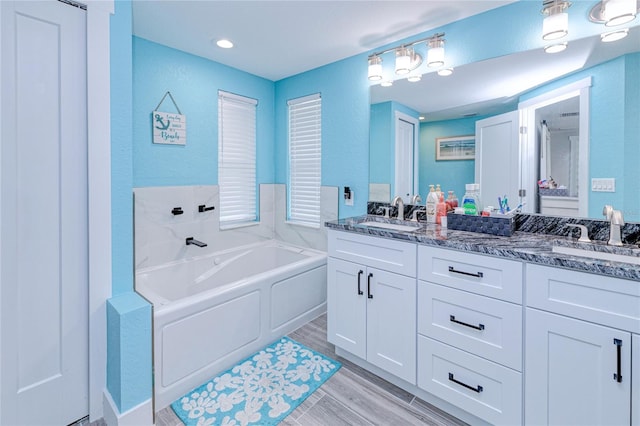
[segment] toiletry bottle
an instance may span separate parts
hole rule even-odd
[[[437,203],[436,210],[436,224],[440,224],[442,223],[441,219],[443,218],[441,217],[446,217],[447,211],[447,206],[444,199],[444,195],[441,193],[438,204]]]
[[[433,185],[429,185],[430,190],[427,196],[426,203],[426,209],[427,223],[436,223],[436,206],[438,202],[438,198]]]
[[[454,210],[457,206],[458,208],[458,200],[454,193],[454,191],[448,191],[448,196],[446,202],[448,205],[448,210]]]
[[[466,184],[465,187],[466,191],[463,197],[462,206],[464,210],[464,215],[478,215],[480,210],[479,209],[479,201],[477,195],[476,188],[476,184]]]
[[[435,192],[436,192],[437,199],[439,200],[440,196],[442,193],[441,187],[440,184],[436,184]]]

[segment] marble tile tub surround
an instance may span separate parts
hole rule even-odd
[[[219,213],[219,189],[218,185],[198,186],[179,186],[134,188],[134,228],[135,264],[136,269],[161,265],[170,262],[203,255],[244,245],[276,238],[282,241],[301,246],[326,251],[326,229],[304,228],[294,225],[284,223],[286,218],[286,194],[285,185],[260,184],[260,220],[253,225],[224,230],[220,230]],[[338,187],[322,187],[323,222],[337,219],[338,201]],[[207,244],[204,248],[186,244],[185,237],[192,237]],[[215,209],[203,212],[198,212],[198,206],[203,204],[208,207],[214,205]],[[181,207],[184,213],[177,215],[171,214],[174,207]]]
[[[593,219],[569,217],[551,216],[539,214],[519,214],[515,216],[515,229],[516,231],[564,237],[574,236],[576,239],[579,235],[579,230],[573,227],[566,227],[567,224],[580,224],[587,226],[589,238],[595,241],[608,241],[610,226],[609,221]],[[640,245],[640,223],[626,223],[621,229],[622,240],[624,244],[633,245]],[[391,207],[389,203],[377,202],[368,202],[367,214],[371,215],[382,216],[384,213],[383,207],[390,207],[390,216],[392,218],[397,218],[397,207]],[[424,208],[424,206],[412,205],[405,205],[405,218],[411,218],[414,210]],[[418,220],[424,220],[424,213],[418,213]]]

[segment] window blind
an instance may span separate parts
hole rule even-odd
[[[254,221],[257,219],[256,212],[256,112],[257,100],[244,97],[219,90],[218,103],[218,126],[219,130],[218,145],[218,175],[220,198],[220,224],[225,225]]]
[[[314,227],[320,227],[320,198],[321,176],[321,99],[320,94],[312,95],[288,101],[289,121],[289,185],[288,192],[289,210],[288,221]]]

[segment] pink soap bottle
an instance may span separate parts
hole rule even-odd
[[[439,201],[436,206],[436,224],[441,224],[441,218],[447,214],[447,209],[446,204],[444,200],[444,195],[441,193],[439,200]]]

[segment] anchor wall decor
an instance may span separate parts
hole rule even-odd
[[[153,143],[157,144],[186,145],[186,116],[181,114],[181,112],[171,93],[167,91],[152,114]],[[158,110],[168,94],[178,113],[159,112]]]

